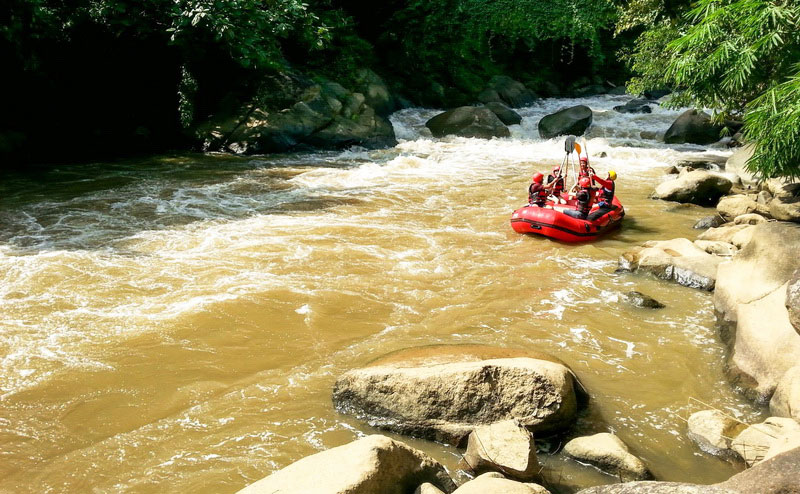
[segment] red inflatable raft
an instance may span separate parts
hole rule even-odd
[[[511,217],[511,226],[517,233],[529,233],[541,235],[565,242],[581,242],[595,239],[618,226],[625,214],[624,209],[615,195],[612,202],[614,209],[593,220],[583,220],[566,215],[562,211],[566,209],[576,209],[574,198],[567,199],[567,204],[555,204],[548,200],[545,207],[531,206],[525,206],[516,210]],[[597,209],[595,205],[589,215],[590,219]]]

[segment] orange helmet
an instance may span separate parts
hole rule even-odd
[[[532,177],[532,181],[536,183],[542,183],[543,181],[543,175],[544,174],[536,172]]]
[[[589,178],[587,177],[582,177],[579,181],[579,183],[580,187],[584,188],[588,188],[591,186],[591,182]]]

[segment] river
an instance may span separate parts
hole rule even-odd
[[[605,96],[576,100],[545,100],[520,111],[525,120],[505,139],[430,138],[423,124],[436,110],[408,109],[392,115],[400,144],[393,149],[238,157],[223,155],[181,155],[64,167],[3,177],[0,195],[0,493],[222,493],[234,491],[302,457],[376,431],[333,410],[329,394],[337,375],[391,351],[418,345],[476,343],[535,349],[556,355],[572,367],[592,394],[591,410],[577,424],[585,432],[615,431],[648,465],[658,479],[708,483],[725,479],[737,470],[726,462],[701,454],[686,436],[685,420],[691,412],[714,406],[752,423],[763,411],[734,392],[723,375],[725,350],[718,338],[710,294],[638,275],[614,273],[620,252],[647,240],[697,236],[691,225],[711,210],[651,200],[647,197],[664,173],[664,167],[703,150],[693,146],[668,146],[640,135],[665,130],[679,113],[657,107],[652,114],[624,115],[609,110],[629,98]],[[535,124],[545,114],[577,102],[593,107],[595,121],[586,137],[597,172],[618,171],[617,191],[628,213],[620,230],[593,244],[568,245],[512,232],[509,213],[524,203],[531,173],[548,170],[563,157],[563,139],[540,140]],[[573,486],[615,482],[612,478],[554,455],[545,465],[548,478]],[[668,306],[658,311],[632,308],[621,301],[621,293],[635,289],[654,296]],[[448,446],[410,440],[455,472],[458,451]],[[730,154],[722,146],[705,152],[718,157]]]

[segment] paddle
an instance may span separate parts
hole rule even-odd
[[[567,154],[571,153],[574,149],[576,145],[576,136],[572,135],[571,135],[566,138],[565,143],[565,150]]]

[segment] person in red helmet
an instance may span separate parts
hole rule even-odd
[[[580,166],[579,173],[579,177],[585,177],[590,178],[594,176],[595,172],[593,168],[589,165],[588,159],[588,155],[587,157],[580,157],[579,160]],[[594,185],[594,181],[592,179],[591,183]]]
[[[579,180],[579,184],[580,188],[576,195],[577,203],[577,210],[564,209],[563,213],[575,218],[582,219],[586,219],[592,206],[592,200],[594,196],[591,186],[591,181],[589,177],[581,177]]]
[[[564,189],[565,183],[564,177],[561,173],[561,165],[557,165],[552,168],[552,173],[548,175],[547,180],[547,184],[552,187],[552,194],[556,199],[556,201],[560,203],[562,202],[561,195]]]
[[[529,204],[541,207],[545,206],[548,194],[548,186],[543,185],[543,174],[537,172],[532,177],[532,182],[528,189],[529,195]]]
[[[595,174],[592,178],[602,187],[597,191],[598,209],[589,216],[589,220],[594,220],[611,211],[615,208],[612,203],[615,192],[615,181],[617,177],[616,171],[612,170],[608,172],[608,179],[603,179]]]

